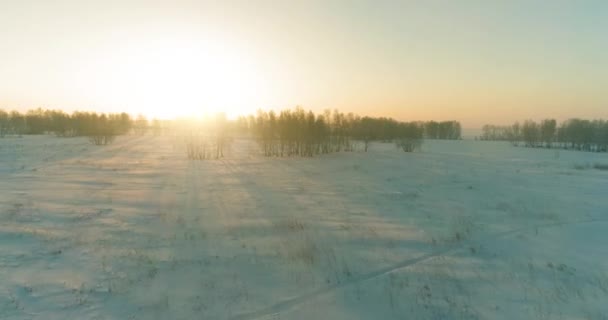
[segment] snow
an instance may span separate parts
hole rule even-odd
[[[252,143],[238,139],[224,160],[188,161],[176,137],[124,136],[105,148],[90,145],[85,139],[29,136],[0,139],[0,319],[457,319],[606,319],[608,315],[608,172],[592,168],[595,163],[608,163],[607,154],[513,147],[506,143],[477,141],[425,141],[421,152],[403,153],[390,144],[373,144],[369,152],[338,153],[314,158],[264,158],[256,155]]]

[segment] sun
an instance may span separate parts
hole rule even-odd
[[[187,117],[222,112],[231,118],[241,115],[250,114],[260,107],[268,87],[263,72],[258,66],[254,55],[246,50],[228,46],[224,43],[204,41],[166,39],[162,41],[135,42],[117,48],[97,61],[96,77],[91,85],[97,90],[96,99],[106,105],[119,106],[134,114],[140,113],[150,118],[170,119],[180,117]]]

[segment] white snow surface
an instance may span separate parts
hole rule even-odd
[[[121,136],[114,144],[102,147],[90,145],[85,139],[31,136],[0,139],[0,319],[455,319],[608,319],[608,171],[594,169],[593,164],[608,164],[607,154],[513,147],[506,143],[475,141],[426,141],[419,152],[405,154],[390,144],[373,144],[368,152],[339,153],[311,158],[266,158],[259,156],[253,143],[238,139],[223,160],[188,161],[175,137]]]

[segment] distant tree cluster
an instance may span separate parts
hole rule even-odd
[[[360,117],[351,113],[346,114],[336,111],[326,111],[322,114],[316,114],[298,107],[293,110],[284,110],[278,113],[271,111],[258,111],[257,116],[241,117],[236,121],[241,132],[248,131],[256,138],[265,156],[311,156],[343,151],[353,151],[357,141],[362,141],[366,152],[371,141],[395,142],[406,151],[412,151],[420,145],[424,132],[423,124],[412,122],[401,122],[388,118],[382,118]]]
[[[357,120],[354,124],[352,132],[353,138],[364,142],[364,151],[368,151],[368,146],[371,141],[394,142],[406,152],[411,152],[420,146],[424,135],[424,124],[417,122],[399,122],[390,118],[378,118],[364,117]]]
[[[518,122],[513,125],[508,125],[504,126],[494,125],[487,124],[482,127],[482,132],[480,136],[480,140],[497,141],[516,141],[520,135],[519,130],[520,126]]]
[[[558,129],[557,134],[557,139],[563,148],[587,151],[608,152],[608,121],[602,120],[591,120],[571,119],[562,123]]]
[[[528,120],[521,124],[518,122],[510,126],[501,126],[485,125],[482,129],[482,134],[479,139],[486,140],[499,140],[510,141],[515,145],[522,143],[527,147],[541,147],[552,148],[557,147],[565,149],[569,149],[585,151],[608,152],[608,121],[602,120],[569,119],[558,125],[555,119],[546,119],[539,122]]]
[[[76,112],[69,114],[62,111],[35,109],[22,114],[16,111],[8,112],[0,109],[0,138],[7,135],[52,134],[61,137],[69,137],[84,136],[89,137],[90,141],[95,144],[100,145],[111,143],[115,136],[128,133],[134,126],[134,122],[128,114],[124,113],[109,114],[90,112]]]
[[[229,122],[224,113],[218,113],[215,117],[197,121],[193,120],[186,120],[176,121],[176,127],[177,135],[181,137],[183,141],[186,153],[188,159],[193,160],[197,160],[218,159],[223,158],[225,154],[229,149],[231,145],[233,135],[236,134],[234,123]],[[153,128],[157,128],[157,124],[153,124]]]
[[[424,124],[424,134],[426,138],[431,139],[454,140],[461,139],[461,131],[462,131],[460,123],[456,121],[446,121],[440,122],[430,121],[425,123]]]

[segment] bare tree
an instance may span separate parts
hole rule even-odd
[[[0,110],[0,138],[4,137],[8,134],[9,130],[9,114],[5,111],[1,109]]]
[[[554,141],[556,137],[556,129],[557,127],[556,120],[552,119],[546,119],[541,122],[540,127],[540,131],[541,139],[545,144],[546,148],[551,148]]]

